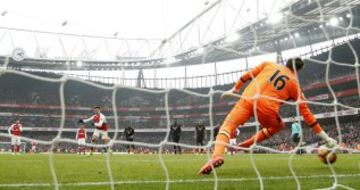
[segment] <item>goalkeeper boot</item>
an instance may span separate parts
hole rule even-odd
[[[220,156],[215,156],[217,157],[214,157],[200,169],[199,174],[203,175],[206,174],[210,174],[214,167],[215,168],[219,167],[224,164],[224,158]]]

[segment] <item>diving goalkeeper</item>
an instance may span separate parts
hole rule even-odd
[[[238,93],[243,85],[248,81],[252,80],[244,90],[242,96],[225,119],[216,138],[216,142],[214,151],[211,160],[202,167],[199,172],[201,174],[210,174],[213,168],[221,166],[224,162],[223,156],[225,149],[229,142],[230,134],[254,115],[254,111],[256,111],[257,118],[261,126],[261,130],[248,139],[237,145],[246,148],[251,146],[256,142],[260,142],[271,137],[285,126],[279,115],[279,111],[282,101],[299,101],[299,110],[305,121],[312,129],[315,133],[325,141],[328,147],[332,147],[336,146],[337,142],[326,134],[322,129],[314,116],[309,109],[302,92],[295,73],[301,70],[304,64],[302,58],[292,58],[287,61],[286,66],[270,62],[265,62],[246,73],[240,78],[231,90],[226,92],[221,96],[234,96],[234,93]]]

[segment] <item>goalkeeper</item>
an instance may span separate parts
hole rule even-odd
[[[242,97],[236,104],[227,116],[220,129],[219,133],[216,138],[216,142],[214,151],[211,160],[202,167],[199,172],[201,174],[209,174],[213,168],[221,166],[224,162],[223,155],[226,147],[229,142],[230,135],[238,126],[242,125],[253,116],[255,110],[258,121],[261,125],[261,130],[248,139],[237,145],[240,147],[248,148],[256,142],[260,142],[271,137],[285,126],[279,115],[279,110],[282,103],[281,100],[286,101],[292,100],[299,101],[299,110],[305,121],[312,129],[315,133],[325,141],[328,147],[334,147],[338,143],[324,132],[314,116],[309,109],[302,92],[295,73],[301,70],[304,64],[302,58],[292,58],[287,61],[286,66],[270,62],[265,62],[246,73],[240,78],[231,90],[226,92],[221,96],[234,96],[233,93],[237,93],[246,82],[251,81],[243,92]]]

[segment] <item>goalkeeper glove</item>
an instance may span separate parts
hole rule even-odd
[[[226,97],[233,97],[234,95],[235,92],[236,94],[236,90],[233,88],[229,90],[222,93],[221,98],[222,99],[224,99]]]
[[[318,135],[321,139],[325,141],[326,146],[329,148],[335,148],[333,147],[337,146],[337,141],[330,137],[323,131],[322,130],[319,134],[318,132]]]
[[[79,119],[78,122],[79,124],[83,124],[84,123],[83,119]]]

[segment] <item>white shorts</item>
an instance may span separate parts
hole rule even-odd
[[[229,145],[230,144],[232,146],[238,145],[237,144],[236,139],[230,139]]]
[[[11,145],[20,145],[21,143],[21,137],[19,136],[12,136],[11,139]]]
[[[86,138],[81,138],[79,139],[78,140],[78,145],[85,145],[86,144],[85,139]]]
[[[96,137],[94,138],[99,138],[101,135],[101,138],[102,140],[109,139],[108,132],[103,130],[95,129],[93,134],[93,138]]]

